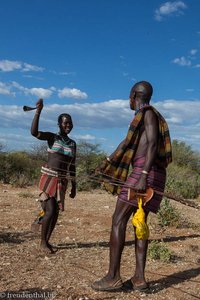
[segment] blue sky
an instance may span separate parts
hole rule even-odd
[[[200,1],[196,0],[170,1],[124,0],[8,0],[1,1],[0,18],[0,117],[1,121],[0,132],[0,143],[4,144],[8,150],[28,150],[39,142],[29,134],[34,111],[25,113],[22,109],[23,105],[34,106],[38,98],[42,97],[44,101],[44,108],[41,115],[40,130],[57,132],[57,116],[61,113],[66,112],[71,114],[74,122],[74,128],[70,136],[78,141],[83,140],[92,143],[98,143],[109,155],[126,135],[128,126],[133,117],[134,112],[129,109],[129,92],[134,83],[141,80],[148,80],[154,86],[154,93],[151,102],[168,121],[172,139],[177,139],[191,145],[194,150],[199,150],[200,142],[200,25],[199,17]]]

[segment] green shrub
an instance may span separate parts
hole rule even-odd
[[[191,146],[187,145],[183,142],[175,140],[172,143],[173,162],[168,166],[167,171],[167,175],[166,190],[170,193],[177,197],[181,197],[191,199],[197,198],[200,193],[200,156],[199,152],[196,152],[191,149]]]
[[[171,252],[166,246],[164,242],[153,241],[149,244],[148,251],[148,255],[151,259],[156,260],[160,260],[164,262],[168,262],[170,261],[172,257],[172,253]]]
[[[35,195],[29,192],[21,192],[23,193],[19,193],[18,196],[21,198],[33,198],[34,196]]]
[[[157,215],[158,221],[160,226],[164,227],[165,226],[178,226],[178,225],[180,222],[180,215],[178,211],[173,207],[168,199],[164,198],[162,202],[161,201],[161,205]]]
[[[167,173],[166,191],[167,191],[177,197],[182,197],[188,199],[197,198],[200,192],[200,175],[195,171],[191,169],[187,166],[179,166],[174,163],[173,163],[168,166]]]
[[[77,164],[76,162],[77,168],[77,187],[79,191],[85,190],[87,191],[101,187],[101,183],[97,180],[95,180],[94,176],[94,172],[97,167],[102,163],[103,159],[105,159],[105,153],[100,150],[98,144],[93,144],[85,142],[80,142],[77,147]]]
[[[173,140],[172,144],[173,154],[173,160],[177,166],[181,167],[185,167],[186,166],[190,169],[197,172],[199,175],[200,173],[200,156],[199,152],[195,151],[193,151],[190,145],[188,145],[184,142],[176,140]]]
[[[37,178],[40,171],[40,168],[42,163],[32,158],[31,157],[28,153],[24,152],[12,152],[8,153],[0,153],[0,180],[4,183],[9,183],[16,186],[21,187],[25,187],[25,186],[34,184]]]

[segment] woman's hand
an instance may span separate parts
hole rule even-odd
[[[41,112],[43,108],[43,99],[39,99],[36,104],[37,110],[37,112]]]
[[[69,193],[70,198],[75,198],[76,194],[76,185],[72,184],[72,186],[70,194]]]

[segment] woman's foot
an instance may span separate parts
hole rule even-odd
[[[52,245],[50,245],[50,244],[45,242],[41,242],[40,246],[40,250],[44,253],[49,254],[53,254],[57,251],[54,251]]]

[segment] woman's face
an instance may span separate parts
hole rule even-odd
[[[61,133],[69,134],[71,131],[73,127],[73,124],[71,118],[63,116],[61,122],[60,121],[59,126]]]

